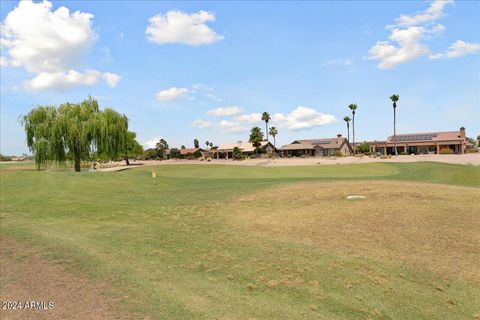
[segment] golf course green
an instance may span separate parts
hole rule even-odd
[[[74,172],[70,169],[34,170],[33,164],[1,164],[1,197],[0,236],[34,248],[47,261],[76,274],[84,275],[93,283],[106,282],[105,295],[113,300],[117,312],[126,318],[140,319],[474,319],[480,315],[480,213],[478,202],[480,191],[480,168],[475,166],[423,162],[281,167],[258,167],[219,165],[174,165],[136,168],[115,172]],[[364,194],[365,200],[347,201],[345,195]],[[152,168],[157,172],[156,183],[152,177]]]

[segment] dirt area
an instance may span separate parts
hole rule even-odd
[[[480,204],[474,200],[480,196],[480,189],[429,184],[373,181],[367,182],[329,182],[300,184],[262,191],[254,195],[243,197],[223,208],[229,213],[232,228],[239,227],[248,235],[253,232],[279,239],[316,245],[327,251],[403,263],[418,270],[433,272],[449,278],[466,278],[480,284],[480,251]],[[363,195],[367,198],[363,200],[346,200],[347,195]]]
[[[2,308],[0,312],[0,318],[4,320],[9,319],[34,319],[38,320],[47,319],[66,319],[70,320],[101,319],[126,319],[127,317],[114,308],[114,300],[106,295],[110,288],[106,284],[93,283],[81,275],[69,272],[54,264],[42,258],[41,254],[10,238],[1,237],[0,242],[0,275],[0,299],[2,303]],[[23,310],[4,310],[5,302],[21,302]],[[25,308],[26,301],[30,309]],[[36,305],[31,305],[32,300]]]
[[[256,166],[291,166],[314,165],[343,164],[357,164],[378,162],[383,163],[406,163],[427,161],[480,166],[480,154],[465,154],[463,155],[423,155],[393,156],[387,159],[375,158],[366,156],[356,157],[352,156],[346,157],[322,157],[300,158],[253,159],[249,159],[241,161],[236,161],[221,159],[215,159],[211,161],[187,160],[176,160],[156,161],[152,160],[142,161],[132,161],[132,166],[125,166],[125,162],[113,162],[106,165],[107,166],[96,171],[117,171],[140,166],[165,165],[192,164],[218,164],[233,165]]]

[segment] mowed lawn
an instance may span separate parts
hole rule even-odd
[[[480,167],[426,163],[305,166],[301,167],[257,167],[214,165],[178,165],[157,167],[157,184],[153,184],[150,166],[118,172],[86,172],[78,174],[66,170],[32,171],[29,164],[1,164],[1,236],[37,248],[47,260],[78,274],[86,275],[92,282],[108,283],[108,293],[120,312],[135,319],[453,319],[479,319],[480,313]],[[350,194],[364,194],[367,200],[349,201],[344,198]]]

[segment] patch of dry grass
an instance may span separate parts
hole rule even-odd
[[[480,194],[479,189],[450,186],[403,182],[391,182],[379,181],[357,182],[323,182],[298,184],[262,191],[247,197],[243,197],[231,204],[227,210],[232,210],[231,219],[232,225],[239,226],[246,232],[253,232],[278,239],[284,239],[304,243],[313,244],[324,250],[341,254],[362,256],[402,263],[419,270],[434,272],[444,277],[463,278],[480,283],[480,208],[477,200]],[[361,194],[367,196],[366,200],[349,201],[344,198],[349,194]],[[333,263],[330,267],[336,269],[343,267]]]
[[[82,319],[133,319],[123,310],[115,309],[115,299],[111,297],[111,288],[103,283],[94,283],[84,276],[67,271],[59,266],[44,259],[41,254],[19,242],[2,236],[1,241],[0,260],[1,258],[0,271],[1,275],[0,296],[1,301],[12,301],[23,303],[33,301],[43,303],[37,310],[29,308],[0,310],[0,319]]]

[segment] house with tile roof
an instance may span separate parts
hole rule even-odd
[[[308,139],[306,140],[296,140],[289,144],[281,147],[280,151],[284,157],[297,156],[331,156],[335,155],[338,151],[342,153],[342,155],[350,155],[353,153],[353,149],[350,144],[349,141],[340,134],[335,138]]]
[[[458,131],[439,132],[396,134],[396,142],[398,153],[419,154],[441,154],[443,149],[449,149],[456,154],[461,154],[465,153],[466,146],[467,142],[465,132],[465,128],[461,127]],[[370,146],[370,151],[380,153],[387,155],[395,155],[395,137],[390,135],[386,141],[378,141],[368,142]]]
[[[243,154],[247,156],[251,156],[255,154],[256,148],[252,144],[248,142],[239,141],[232,144],[224,144],[219,147],[217,153],[219,158],[231,159],[233,156],[233,150],[236,146],[241,150]],[[272,143],[266,141],[262,141],[260,146],[258,152],[262,154],[270,154],[276,150]]]

